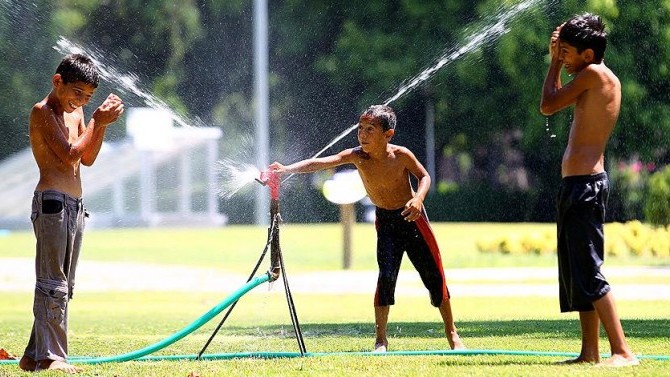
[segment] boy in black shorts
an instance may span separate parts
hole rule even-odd
[[[376,205],[377,255],[379,274],[374,301],[375,311],[376,335],[375,352],[386,352],[388,345],[386,330],[390,305],[394,305],[394,292],[404,250],[419,273],[424,284],[429,291],[432,305],[439,308],[444,324],[445,332],[451,349],[465,349],[457,333],[451,310],[449,292],[446,285],[439,249],[429,224],[423,204],[424,199],[430,186],[430,176],[411,151],[404,147],[389,143],[395,132],[396,118],[394,111],[388,106],[377,105],[369,107],[359,118],[358,131],[359,147],[347,149],[337,154],[325,157],[308,159],[286,166],[274,161],[269,168],[277,173],[307,173],[347,164],[356,165],[370,200]],[[410,176],[414,176],[418,181],[416,193],[410,184]]]
[[[610,182],[604,169],[604,151],[619,114],[621,99],[621,85],[618,78],[604,63],[603,57],[607,41],[603,23],[599,16],[584,14],[573,18],[555,29],[550,40],[551,64],[544,83],[541,104],[541,113],[549,115],[574,104],[574,117],[561,167],[563,179],[558,202],[558,233],[559,293],[561,312],[578,311],[582,330],[582,344],[580,356],[566,363],[600,362],[598,341],[601,321],[608,337],[612,356],[601,364],[612,366],[626,366],[640,364],[638,360],[628,347],[610,287],[600,270],[604,257],[604,239],[603,226]],[[565,85],[561,84],[560,71],[564,67],[567,73],[574,76],[573,80]]]

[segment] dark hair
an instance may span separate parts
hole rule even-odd
[[[81,82],[92,85],[93,87],[97,88],[99,81],[99,74],[95,63],[87,56],[80,54],[69,54],[64,57],[56,69],[56,74],[60,74],[65,84],[70,83]]]
[[[600,16],[595,15],[588,13],[575,16],[566,22],[561,29],[559,36],[560,40],[564,41],[576,48],[578,53],[580,53],[587,49],[592,49],[594,52],[594,57],[596,64],[602,61],[607,44],[607,34],[605,31],[605,26]]]
[[[360,117],[361,119],[366,118],[371,120],[375,120],[379,121],[384,131],[391,129],[395,129],[397,120],[394,110],[390,106],[384,105],[372,105],[363,112]]]

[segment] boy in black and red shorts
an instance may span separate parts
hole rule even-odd
[[[451,310],[449,293],[447,288],[438,247],[427,219],[423,202],[430,186],[430,177],[424,167],[407,148],[389,143],[395,132],[396,118],[394,111],[388,106],[376,105],[367,109],[359,118],[358,131],[359,147],[347,149],[337,154],[325,157],[308,159],[286,166],[275,161],[269,168],[277,173],[307,173],[352,163],[357,168],[370,199],[376,205],[377,247],[379,274],[374,302],[375,310],[376,334],[375,352],[385,352],[388,345],[386,330],[390,305],[394,305],[394,294],[402,256],[405,251],[419,273],[424,284],[429,291],[432,305],[439,308],[444,324],[446,335],[451,349],[465,349],[457,333]],[[418,181],[416,192],[412,187],[410,179],[413,175]]]

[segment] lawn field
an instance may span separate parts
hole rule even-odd
[[[551,364],[565,357],[533,356],[343,356],[339,355],[285,359],[252,359],[201,361],[136,361],[83,366],[88,376],[187,376],[191,371],[203,376],[247,376],[266,375],[285,376],[350,375],[431,376],[453,375],[474,376],[530,376],[547,375],[566,376],[667,375],[670,361],[644,359],[639,367],[614,370],[589,366],[556,366]],[[210,294],[136,292],[128,293],[81,294],[71,302],[70,329],[70,353],[74,356],[106,356],[129,352],[159,341],[190,323],[217,303],[220,298]],[[579,349],[579,329],[576,314],[557,314],[555,300],[543,298],[479,298],[465,297],[453,302],[460,334],[470,349],[563,352],[574,352]],[[308,352],[353,352],[370,350],[373,342],[372,310],[369,295],[293,295]],[[260,287],[242,298],[208,350],[212,353],[249,352],[298,352],[285,299]],[[399,297],[389,322],[390,350],[448,350],[436,311],[423,298]],[[667,316],[670,302],[622,301],[618,306],[631,346],[640,355],[670,355],[670,322]],[[2,301],[0,335],[0,346],[14,353],[20,353],[30,330],[31,294],[4,294]],[[156,355],[194,355],[200,351],[218,321],[212,321],[193,334],[160,351]],[[29,376],[18,371],[16,365],[0,365],[0,376]],[[603,353],[607,352],[607,339],[602,339]]]
[[[641,356],[662,356],[658,358],[643,358],[640,367],[618,369],[601,368],[590,365],[566,366],[553,365],[566,356],[500,355],[448,355],[395,356],[343,355],[339,353],[369,351],[374,343],[372,296],[366,292],[344,294],[297,292],[293,296],[308,352],[338,353],[337,355],[271,359],[250,358],[203,361],[137,361],[91,365],[83,364],[85,376],[371,376],[375,375],[398,376],[666,376],[670,367],[670,300],[617,300],[619,312],[632,349]],[[110,356],[129,352],[160,341],[191,323],[228,296],[228,292],[80,291],[70,303],[70,356]],[[219,229],[125,230],[88,231],[82,259],[104,262],[134,262],[168,266],[213,267],[246,275],[256,262],[265,244],[266,229],[240,226]],[[573,353],[579,351],[580,335],[577,314],[558,314],[557,298],[532,296],[484,297],[466,295],[454,298],[452,305],[460,334],[469,349],[561,353]],[[233,313],[208,349],[207,353],[298,352],[284,294],[264,284],[242,297]],[[477,235],[520,231],[524,227],[553,230],[552,224],[432,224],[444,255],[445,268],[532,267],[554,267],[554,256],[503,256],[478,253],[474,245]],[[288,224],[282,227],[281,242],[287,267],[292,273],[339,270],[341,262],[341,229],[335,224],[313,225]],[[430,306],[426,297],[399,295],[389,317],[390,351],[431,351],[448,349],[437,310]],[[0,347],[14,354],[21,354],[30,331],[32,295],[29,291],[0,291]],[[376,270],[374,258],[374,230],[370,224],[358,224],[354,230],[354,270]],[[200,351],[220,319],[220,315],[183,339],[157,352],[156,356],[193,355]],[[4,258],[32,258],[33,239],[31,233],[14,232],[0,238],[0,265]],[[670,284],[670,278],[643,276],[623,276],[612,284]],[[667,266],[667,261],[637,259],[609,258],[606,265]],[[31,376],[11,364],[0,364],[0,376]],[[532,278],[523,283],[530,285],[550,282],[553,278]],[[604,333],[600,346],[603,354],[610,352]],[[502,283],[493,275],[486,278],[486,283]],[[475,280],[458,282],[464,285],[482,283]],[[44,372],[40,376],[56,376],[61,374]]]
[[[246,272],[252,268],[263,250],[267,236],[267,228],[252,226],[229,226],[215,229],[130,229],[90,230],[85,235],[83,259],[97,261],[118,261],[143,262],[207,267],[216,266],[230,270]],[[476,242],[481,238],[495,238],[506,235],[521,235],[533,232],[542,233],[555,231],[555,225],[548,223],[527,223],[521,224],[499,223],[433,223],[432,227],[442,254],[444,268],[485,267],[511,267],[556,266],[555,255],[501,255],[477,252]],[[292,270],[302,271],[313,270],[339,270],[342,265],[342,227],[338,224],[283,224],[280,229],[281,244],[285,260]],[[352,268],[359,270],[376,270],[375,251],[376,237],[373,223],[358,223],[352,229]],[[32,257],[34,253],[34,236],[30,231],[10,233],[0,237],[0,257]],[[649,257],[618,257],[606,259],[607,265],[670,265],[670,258],[660,259]],[[403,268],[412,268],[406,262]]]

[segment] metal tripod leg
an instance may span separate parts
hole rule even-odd
[[[280,221],[279,215],[273,218],[273,224],[268,230],[268,239],[265,247],[256,265],[247,280],[248,283],[254,277],[266,254],[269,246],[271,245],[273,262],[270,269],[269,273],[277,279],[279,274],[283,271],[283,280],[289,312],[301,355],[304,356],[306,352],[306,348],[300,327],[295,306],[289,286],[283,259],[278,240],[278,225]],[[202,349],[195,360],[202,360],[202,356],[239,301],[238,298],[227,311]]]
[[[283,271],[283,279],[289,312],[292,322],[296,336],[296,338],[301,355],[304,356],[306,352],[306,348],[301,330],[291,292],[288,284],[288,280],[282,255],[280,251],[279,255],[279,259],[282,271]]]
[[[212,341],[239,301],[239,299],[234,302],[226,312],[224,316],[213,332],[208,340],[202,349],[199,353],[196,360],[201,360],[203,354],[208,347]],[[268,230],[268,239],[265,247],[257,263],[246,281],[249,282],[254,277],[264,258],[267,253],[270,243],[273,232],[273,228],[278,225],[273,224]]]

